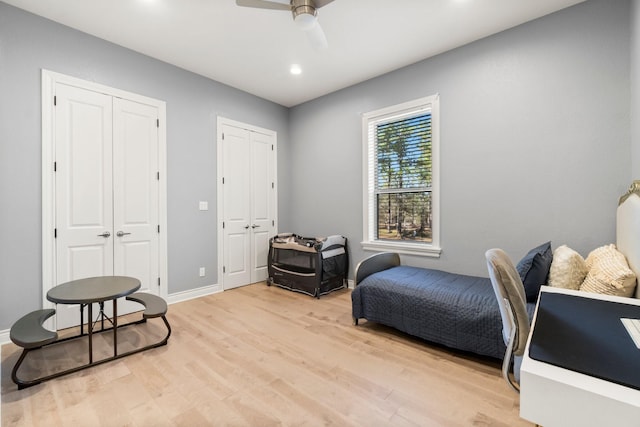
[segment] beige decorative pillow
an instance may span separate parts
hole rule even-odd
[[[607,245],[595,250],[588,256],[587,261],[591,258],[591,267],[580,289],[583,291],[628,297],[632,297],[636,284],[636,276],[630,268],[623,254],[616,249],[614,245]]]
[[[565,245],[562,245],[553,252],[553,260],[551,264],[549,275],[549,285],[555,287],[579,290],[588,272],[584,258],[579,253]]]
[[[587,269],[590,270],[596,260],[603,258],[610,258],[612,251],[616,250],[615,244],[610,244],[599,247],[595,249],[590,252],[585,260]]]

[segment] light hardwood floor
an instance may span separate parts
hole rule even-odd
[[[169,306],[168,318],[174,330],[168,345],[102,365],[19,391],[9,376],[21,350],[9,343],[2,348],[2,426],[373,426],[508,426],[531,425],[518,418],[518,395],[509,389],[500,376],[499,361],[456,352],[421,341],[385,327],[364,321],[357,327],[352,325],[350,291],[342,290],[318,299],[260,283]],[[57,369],[86,354],[86,344],[75,342],[48,347],[20,370],[24,376],[35,373],[34,369]],[[124,329],[118,341],[125,347],[139,345],[149,336],[160,336],[164,330],[156,318],[141,328]],[[96,339],[96,354],[108,354],[110,345],[108,333]]]

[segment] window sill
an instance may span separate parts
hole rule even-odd
[[[370,251],[383,252],[387,251],[410,255],[439,258],[442,250],[438,247],[430,245],[410,243],[399,243],[383,241],[361,241],[362,248],[366,251]]]

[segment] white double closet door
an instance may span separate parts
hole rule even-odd
[[[268,276],[267,261],[269,242],[276,228],[276,137],[275,132],[253,128],[239,123],[221,119],[218,124],[221,131],[219,142],[221,146],[221,154],[223,225],[223,286],[225,290],[265,280]]]
[[[129,100],[57,82],[55,89],[56,100],[54,109],[55,137],[55,278],[56,284],[87,277],[118,275],[135,277],[142,282],[141,290],[159,294],[159,223],[158,108]],[[58,304],[56,328],[61,329],[80,324],[79,307]],[[118,315],[141,309],[139,305],[121,299],[118,303]],[[110,316],[111,303],[107,302],[104,306]],[[87,309],[84,313],[86,322]]]

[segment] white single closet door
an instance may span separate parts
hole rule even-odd
[[[112,98],[106,95],[58,83],[56,87],[55,128],[56,170],[55,177],[56,199],[56,284],[87,277],[113,275],[112,134]],[[79,324],[79,306],[58,304],[56,326],[60,329]]]
[[[158,138],[158,111],[156,107],[114,97],[113,191],[114,227],[114,275],[135,277],[141,281],[140,291],[153,293],[159,296],[159,236],[158,229],[159,219]],[[141,309],[139,304],[123,300],[117,311],[122,314]]]

